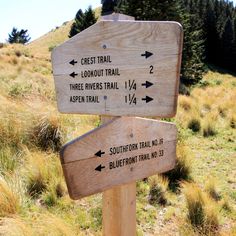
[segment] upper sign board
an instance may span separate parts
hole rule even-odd
[[[142,179],[151,175],[168,171],[174,167],[176,158],[176,142],[177,130],[175,125],[170,123],[140,118],[125,117],[116,118],[94,130],[65,145],[61,153],[61,161],[66,181],[71,198],[76,199],[100,192],[115,186]]]
[[[58,107],[59,111],[63,113],[78,113],[120,116],[147,116],[170,117],[175,116],[177,100],[182,48],[182,28],[180,24],[175,22],[135,21],[111,21],[105,20],[95,24],[54,49],[52,55],[53,73],[54,75]]]

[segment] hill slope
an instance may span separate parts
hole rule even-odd
[[[0,49],[0,151],[0,235],[101,235],[101,193],[78,201],[69,200],[57,153],[62,144],[96,127],[99,122],[98,116],[62,115],[57,112],[53,80],[51,72],[50,53],[48,48],[66,40],[71,23],[69,22],[60,28],[47,34],[27,46],[17,45],[9,45]],[[179,134],[178,155],[183,164],[180,169],[176,169],[175,176],[178,180],[187,179],[191,177],[207,200],[206,211],[215,221],[212,235],[216,234],[225,235],[235,235],[236,209],[236,142],[236,77],[215,71],[209,71],[205,76],[202,84],[192,89],[190,96],[179,96],[178,110],[176,118],[170,120],[177,123]],[[188,217],[188,213],[183,186],[179,185],[179,191],[175,192],[166,186],[165,181],[148,180],[148,182],[142,181],[137,182],[137,227],[138,235],[197,235],[197,229],[192,227]],[[206,184],[211,177],[217,183],[215,187],[210,183],[217,197],[213,200],[209,193],[209,188]],[[156,202],[149,202],[152,186],[157,186],[153,196]],[[166,205],[158,204],[159,194],[168,201]],[[199,196],[193,194],[194,200]]]
[[[50,59],[49,58],[50,55],[49,50],[58,45],[62,43],[68,39],[69,32],[73,21],[68,21],[70,22],[65,22],[61,27],[57,27],[41,37],[37,39],[32,42],[27,46],[32,53],[35,57],[44,58]]]

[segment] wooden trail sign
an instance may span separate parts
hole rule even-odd
[[[61,160],[70,196],[73,199],[78,199],[96,193],[101,192],[114,186],[136,181],[154,174],[165,172],[173,168],[175,164],[176,156],[176,140],[177,130],[174,124],[155,120],[129,117],[118,117],[94,130],[65,145],[61,153]]]
[[[53,71],[57,97],[58,110],[63,113],[80,113],[119,116],[145,116],[172,117],[176,114],[176,109],[182,48],[182,27],[177,22],[117,21],[104,20],[99,22],[78,34],[53,50],[52,57]]]

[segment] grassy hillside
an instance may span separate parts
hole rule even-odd
[[[0,185],[0,235],[14,236],[33,235],[101,235],[101,193],[78,201],[73,201],[69,199],[58,157],[58,151],[62,144],[96,127],[99,122],[99,116],[62,115],[57,112],[51,66],[49,48],[66,40],[71,22],[68,22],[60,28],[55,30],[26,46],[16,45],[10,45],[0,48]],[[211,70],[206,74],[202,84],[192,89],[190,96],[179,96],[178,111],[176,118],[170,120],[177,124],[179,132],[178,155],[178,164],[175,170],[169,173],[165,177],[155,176],[146,181],[137,182],[137,235],[214,235],[236,235],[236,101],[236,77],[229,74]]]
[[[42,58],[49,59],[50,56],[49,51],[50,50],[51,50],[56,46],[62,43],[68,39],[69,32],[73,21],[71,21],[63,23],[63,25],[52,30],[48,33],[44,35],[36,40],[32,42],[27,46],[33,54],[34,56],[38,58]]]

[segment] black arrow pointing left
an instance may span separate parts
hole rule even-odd
[[[78,74],[74,72],[69,75],[74,78],[76,78],[74,77],[78,75]]]
[[[105,154],[105,152],[103,152],[100,150],[94,154],[97,155],[95,156],[102,157],[103,154]]]
[[[105,166],[102,166],[101,164],[95,168],[96,171],[100,171],[101,172],[103,168],[104,170]]]
[[[74,66],[77,62],[78,61],[75,61],[74,59],[69,62],[69,63]]]

